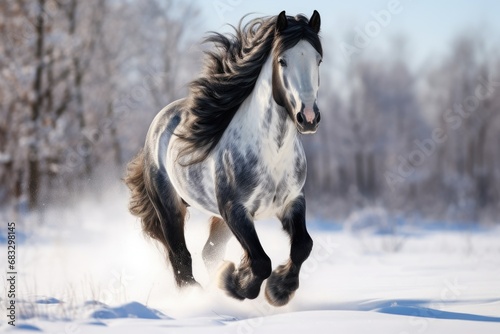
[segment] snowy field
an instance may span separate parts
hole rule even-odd
[[[75,209],[48,209],[44,223],[17,229],[18,251],[17,320],[15,329],[7,324],[5,304],[6,294],[2,294],[2,316],[0,320],[0,332],[93,333],[277,333],[283,330],[293,333],[387,333],[401,334],[424,333],[500,333],[500,227],[482,227],[444,224],[388,218],[382,210],[375,209],[358,212],[340,225],[310,217],[309,225],[315,244],[312,255],[304,265],[301,275],[301,285],[294,298],[287,306],[280,308],[269,307],[262,294],[255,300],[237,301],[225,296],[216,286],[216,279],[207,273],[201,259],[201,251],[208,234],[207,217],[192,211],[186,227],[188,246],[193,256],[195,276],[205,289],[178,292],[175,288],[172,275],[155,245],[141,235],[139,222],[126,211],[126,198],[121,195],[82,201]],[[280,229],[279,221],[263,221],[256,224],[264,247],[276,266],[286,260],[289,248],[287,237]],[[226,259],[237,262],[242,254],[239,246],[233,239],[227,248]],[[6,258],[2,255],[0,265],[6,269]],[[6,248],[3,230],[0,247]],[[124,193],[121,187],[115,194]]]

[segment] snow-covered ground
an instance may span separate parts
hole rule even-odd
[[[177,291],[170,270],[157,247],[141,234],[139,222],[127,212],[125,192],[121,187],[111,196],[82,201],[75,209],[49,209],[43,224],[26,228],[18,227],[17,267],[18,271],[16,329],[7,324],[5,305],[6,295],[2,295],[0,331],[63,333],[274,333],[284,330],[294,333],[393,333],[397,334],[430,333],[500,333],[500,226],[484,227],[429,223],[389,218],[381,209],[372,209],[356,213],[340,225],[317,219],[309,219],[310,231],[315,241],[313,253],[304,265],[301,276],[301,285],[294,298],[286,307],[272,308],[261,295],[255,300],[237,301],[225,296],[216,286],[216,279],[207,273],[201,259],[201,251],[208,234],[207,217],[193,211],[186,225],[188,245],[193,256],[195,276],[205,289],[199,290]],[[285,261],[289,250],[287,236],[281,231],[278,220],[257,222],[259,235],[275,266]],[[242,251],[233,239],[228,246],[226,258],[237,263]],[[6,256],[0,256],[0,268],[6,268]],[[0,284],[5,284],[7,278],[3,276]]]

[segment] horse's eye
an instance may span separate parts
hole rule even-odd
[[[278,61],[279,63],[282,67],[286,67],[287,65],[286,61],[282,58],[281,57]]]

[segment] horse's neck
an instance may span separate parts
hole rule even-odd
[[[272,70],[271,59],[268,59],[264,65],[252,93],[242,105],[238,112],[240,119],[244,124],[240,129],[241,133],[247,144],[254,145],[259,148],[261,154],[265,155],[268,154],[273,161],[279,162],[280,158],[285,158],[293,153],[295,140],[297,135],[297,131],[293,122],[289,117],[283,107],[278,106],[272,96]]]

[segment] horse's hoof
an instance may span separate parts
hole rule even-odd
[[[265,296],[268,302],[272,305],[278,307],[286,305],[293,297],[295,293],[295,291],[289,291],[281,289],[279,286],[274,286],[267,284],[266,287],[265,292]]]
[[[202,291],[204,290],[202,286],[196,281],[192,282],[187,286],[191,289],[197,291]]]
[[[298,288],[298,277],[286,277],[286,275],[279,275],[280,268],[277,268],[268,279],[266,284],[265,295],[268,302],[272,305],[277,307],[286,305],[294,296],[295,292]]]
[[[182,289],[189,288],[198,288],[201,290],[203,290],[202,286],[201,286],[192,276],[187,279],[185,279],[178,281],[178,287]]]
[[[219,270],[219,282],[218,286],[228,294],[229,296],[239,300],[243,300],[246,298],[238,293],[238,287],[236,283],[235,269],[236,270],[234,263],[225,261],[221,266]]]

